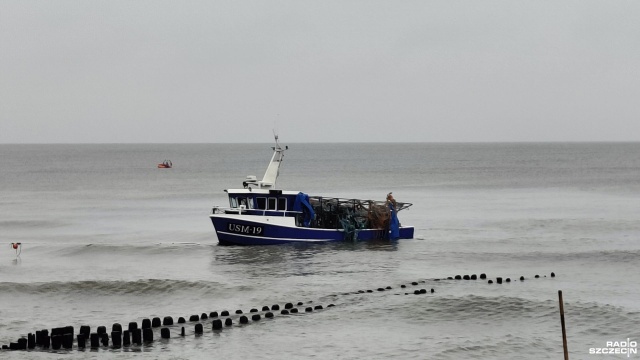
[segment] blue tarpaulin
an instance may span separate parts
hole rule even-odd
[[[393,203],[389,202],[389,208],[391,213],[390,228],[390,239],[394,239],[394,240],[399,238],[399,226],[400,226],[396,211],[394,206]]]
[[[293,210],[296,211],[302,212],[304,215],[303,223],[305,227],[309,227],[310,224],[315,215],[315,213],[309,202],[309,195],[299,192],[294,202]]]

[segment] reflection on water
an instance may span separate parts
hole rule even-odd
[[[386,240],[374,240],[365,242],[334,242],[322,244],[294,243],[296,244],[261,246],[219,246],[214,248],[214,260],[217,265],[223,264],[232,265],[244,265],[269,264],[286,263],[287,261],[308,260],[320,255],[333,255],[337,252],[384,251],[398,251],[398,242]]]
[[[213,255],[210,267],[213,274],[241,281],[249,276],[255,281],[271,281],[276,278],[322,275],[328,276],[342,274],[369,273],[398,266],[395,257],[387,254],[397,252],[400,245],[397,241],[380,240],[368,242],[336,242],[320,244],[312,244],[300,243],[283,245],[238,247],[228,246],[217,246],[212,248]]]

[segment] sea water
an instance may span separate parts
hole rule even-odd
[[[390,191],[397,200],[415,204],[398,215],[402,224],[415,226],[415,238],[410,240],[253,247],[220,247],[208,216],[213,206],[228,203],[223,189],[240,187],[247,174],[261,177],[271,156],[270,144],[113,144],[91,145],[0,145],[0,346],[39,330],[67,326],[108,327],[154,317],[184,317],[225,310],[234,311],[302,301],[301,313],[265,319],[240,326],[235,315],[234,326],[213,332],[210,319],[203,321],[205,333],[194,335],[194,321],[171,329],[171,339],[161,339],[157,328],[154,343],[117,349],[58,350],[58,358],[110,358],[114,357],[263,359],[308,358],[371,359],[560,359],[563,352],[557,290],[563,291],[569,353],[572,359],[627,358],[626,354],[610,355],[589,354],[611,342],[640,340],[640,143],[547,143],[437,144],[364,143],[360,144],[288,144],[277,187],[316,195],[383,200]],[[13,352],[0,351],[0,358],[49,359],[51,354],[40,350]],[[511,283],[488,284],[486,280],[441,280],[451,276],[483,273],[495,281],[499,275]],[[166,159],[173,161],[173,169],[158,169],[155,165]],[[21,242],[19,258],[10,245]],[[318,305],[325,308],[308,313],[303,309]],[[416,289],[428,289],[428,294],[414,295]],[[179,336],[180,327],[185,326],[186,336]]]

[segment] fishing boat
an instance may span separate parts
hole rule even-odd
[[[414,234],[414,227],[401,225],[396,214],[400,211],[409,208],[413,204],[396,201],[391,193],[387,194],[386,200],[382,201],[318,196],[313,196],[297,191],[288,191],[276,189],[276,182],[285,151],[288,147],[282,148],[276,134],[273,156],[261,181],[254,176],[247,176],[241,188],[224,190],[228,194],[229,206],[214,206],[210,215],[220,245],[270,245],[292,243],[316,243],[336,241],[350,241],[384,239],[412,239]]]
[[[172,162],[169,160],[165,160],[161,163],[157,164],[157,167],[160,168],[172,168]]]

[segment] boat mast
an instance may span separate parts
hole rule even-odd
[[[255,178],[247,177],[244,183],[245,187],[247,187],[252,184],[257,186],[262,189],[271,189],[275,188],[276,181],[279,174],[279,168],[281,163],[284,156],[284,151],[288,149],[288,145],[284,148],[281,147],[278,140],[278,135],[274,133],[275,142],[275,146],[271,147],[274,151],[273,155],[265,173],[262,180],[260,181],[255,180]]]

